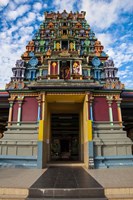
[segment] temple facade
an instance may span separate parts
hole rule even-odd
[[[122,84],[117,76],[117,70],[112,59],[109,59],[108,55],[104,52],[104,48],[91,29],[85,18],[85,12],[77,13],[63,11],[62,13],[46,12],[45,18],[38,31],[26,47],[26,50],[21,57],[21,59],[16,61],[16,65],[12,69],[13,75],[10,82],[6,86],[6,90],[9,95],[9,112],[7,130],[5,130],[3,136],[0,140],[1,165],[11,166],[34,167],[42,168],[47,166],[51,163],[81,163],[88,168],[106,168],[118,166],[133,165],[132,146],[132,138],[127,136],[127,132],[123,128],[121,108],[121,102],[122,100],[121,93],[124,89],[124,84]]]

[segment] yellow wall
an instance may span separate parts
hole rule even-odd
[[[88,167],[88,122],[87,124],[88,120],[88,95],[86,95],[84,100],[83,107],[83,130],[84,144],[84,162],[87,169]]]

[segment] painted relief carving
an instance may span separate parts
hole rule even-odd
[[[52,62],[51,65],[51,70],[50,74],[53,75],[57,74],[58,68],[58,63],[56,62]]]
[[[68,61],[64,61],[60,63],[60,78],[63,79],[70,79],[70,62]]]
[[[80,74],[80,67],[79,62],[74,62],[73,65],[73,74],[78,75]]]
[[[51,57],[51,49],[48,49],[47,53],[46,51],[46,55],[48,58]]]
[[[57,41],[56,46],[57,51],[59,51],[61,47],[59,41],[58,43]]]
[[[61,78],[64,79],[70,79],[70,67],[68,66],[64,66],[66,67],[62,67],[61,70]]]
[[[95,56],[92,60],[92,63],[94,67],[100,67],[98,66],[102,63],[101,62],[99,58]]]

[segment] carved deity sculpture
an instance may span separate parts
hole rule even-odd
[[[78,75],[80,74],[80,65],[76,62],[74,62],[73,67],[73,74]]]
[[[55,75],[56,73],[57,75],[57,62],[53,62],[51,66],[51,74]]]
[[[70,79],[70,67],[68,66],[62,66],[61,69],[61,78],[64,79]]]

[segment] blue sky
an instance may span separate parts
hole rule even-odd
[[[122,83],[125,83],[125,88],[133,89],[133,0],[67,0],[26,0],[0,0],[0,89],[4,88],[5,84],[9,82],[12,75],[12,71],[11,70],[15,65],[16,60],[20,58],[22,54],[25,50],[25,47],[32,38],[34,34],[37,30],[44,19],[44,11],[62,11],[65,9],[68,11],[86,11],[86,18],[92,29],[95,33],[97,38],[101,41],[104,46],[104,51],[114,60],[115,66],[119,68],[118,76],[119,76]]]

